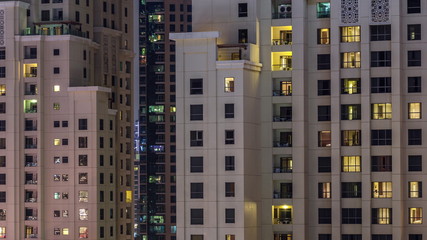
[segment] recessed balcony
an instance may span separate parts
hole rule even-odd
[[[273,0],[272,3],[272,19],[287,19],[292,18],[292,1],[290,0]]]
[[[278,148],[288,147],[292,147],[292,132],[289,130],[285,130],[279,129],[281,130],[275,130],[273,133],[273,147]]]
[[[282,45],[291,45],[292,43],[292,26],[285,26],[281,27],[273,27],[271,28],[272,40],[272,44],[273,46]]]
[[[274,181],[273,186],[274,184],[273,198],[276,199],[288,199],[292,198],[293,191],[292,188],[292,183],[290,182],[284,182]]]
[[[292,211],[293,207],[289,205],[282,205],[278,206],[272,206],[273,216],[273,224],[292,224],[292,220],[293,216]]]
[[[278,157],[280,158],[275,158],[273,164],[273,173],[292,173],[293,167],[293,161],[291,157]]]
[[[272,63],[272,71],[292,71],[292,52],[290,51],[286,51],[288,52],[273,52],[271,61]]]
[[[292,106],[289,104],[274,104],[273,107],[273,122],[288,122],[292,121]]]

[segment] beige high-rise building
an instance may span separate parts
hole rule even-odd
[[[201,0],[193,2],[193,33],[178,33],[172,35],[177,47],[177,220],[177,240],[301,240],[362,240],[420,240],[427,237],[423,210],[427,209],[423,188],[427,176],[423,158],[427,158],[425,113],[427,104],[426,84],[422,83],[426,76],[427,56],[425,23],[427,7],[424,0],[253,0],[241,1],[219,0]]]
[[[0,1],[0,238],[9,239],[131,239],[133,230],[132,175],[132,150],[133,120],[132,106],[133,62],[133,0],[41,0],[37,1]]]

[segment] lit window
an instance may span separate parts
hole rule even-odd
[[[24,73],[24,77],[37,77],[37,63],[32,63],[34,64],[24,64],[23,67]]]
[[[318,44],[325,45],[330,44],[330,29],[328,28],[322,28],[317,30],[317,38],[318,36],[317,42]]]
[[[422,182],[409,182],[408,185],[409,190],[408,195],[409,198],[421,198],[422,196]]]
[[[60,90],[60,85],[54,85],[53,90],[55,92],[59,92]]]
[[[6,227],[0,227],[0,238],[6,238]]]
[[[61,199],[61,193],[59,192],[54,192],[54,199],[56,200]]]
[[[408,103],[408,119],[421,119],[421,103],[417,102],[418,103]]]
[[[79,227],[79,238],[88,238],[88,228],[86,227]]]
[[[234,92],[234,78],[232,77],[227,77],[226,79],[225,77],[224,90],[226,92]]]
[[[79,209],[79,220],[88,220],[88,209]]]
[[[318,183],[318,198],[331,198],[331,183],[329,182],[320,182],[322,183]]]
[[[341,27],[341,42],[360,42],[360,26],[347,26],[345,27]]]
[[[372,185],[372,197],[375,198],[392,198],[392,182],[373,182]]]
[[[341,142],[342,146],[360,146],[361,144],[361,130],[343,130],[341,136]]]
[[[282,205],[280,206],[272,206],[273,210],[273,224],[292,224],[292,206],[286,205]]]
[[[343,156],[342,159],[342,172],[360,172],[361,170],[361,161],[360,156]]]
[[[361,118],[361,105],[359,104],[355,105],[341,105],[341,120],[360,120]]]
[[[126,203],[132,203],[132,191],[126,191]]]
[[[79,184],[88,184],[88,173],[79,173]]]
[[[422,224],[422,208],[418,207],[414,208],[409,208],[409,224]]]
[[[292,69],[292,52],[290,51],[286,51],[288,52],[273,52],[271,56],[272,56],[271,62],[272,64],[272,71],[291,71]]]
[[[390,208],[373,208],[372,211],[372,224],[392,224],[392,209]]]
[[[329,18],[330,16],[330,3],[328,2],[324,2],[322,3],[317,3],[317,18]]]
[[[36,99],[33,99],[29,100],[24,100],[24,113],[37,113],[37,101]]]
[[[65,235],[69,235],[69,228],[63,228],[62,230],[62,234]]]
[[[54,139],[54,144],[55,146],[59,146],[61,144],[61,140],[59,139]]]
[[[341,53],[341,68],[360,68],[361,66],[361,61],[360,52],[343,52],[345,53]]]
[[[360,94],[361,90],[360,89],[360,78],[348,79],[350,78],[344,78],[346,79],[341,79],[341,94]]]
[[[6,85],[5,84],[1,84],[0,87],[0,96],[5,96],[6,94]]]
[[[390,103],[376,103],[378,104],[373,104],[371,105],[372,111],[372,116],[371,114],[372,119],[391,119],[392,117],[392,104]]]
[[[53,109],[56,110],[60,110],[60,104],[58,103],[53,103]]]
[[[59,174],[54,174],[53,177],[54,181],[60,181],[61,177],[61,175]]]
[[[331,131],[319,131],[318,134],[318,146],[321,147],[330,147],[331,145]]]

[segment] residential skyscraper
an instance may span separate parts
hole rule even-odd
[[[206,240],[267,240],[314,239],[323,240],[400,239],[413,240],[425,238],[427,234],[422,212],[426,207],[423,192],[423,182],[426,178],[423,160],[426,156],[424,112],[427,96],[424,84],[426,53],[423,23],[427,9],[421,0],[371,0],[367,1],[349,0],[284,0],[256,1],[201,0],[193,3],[193,33],[176,33],[170,36],[176,41],[177,57],[177,219],[177,239]]]
[[[73,1],[53,0],[35,1],[0,1],[0,126],[0,238],[15,239],[131,239],[133,227],[132,169],[133,165],[132,133],[133,129],[132,99],[133,69],[133,15],[134,0],[107,0],[103,1],[77,0]]]
[[[169,39],[169,33],[178,32],[191,32],[192,8],[190,0],[164,0],[160,1],[149,0],[140,2],[139,17],[140,74],[139,83],[139,103],[140,108],[138,140],[139,144],[138,152],[139,158],[135,164],[140,167],[135,171],[139,178],[135,178],[135,182],[140,184],[136,191],[137,207],[136,205],[137,238],[147,240],[171,240],[176,239],[176,207],[175,148],[175,114],[176,110],[175,101],[175,43]]]

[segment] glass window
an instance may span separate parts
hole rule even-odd
[[[190,172],[195,173],[199,173],[203,172],[203,157],[190,157]]]
[[[371,105],[371,119],[392,119],[392,104],[390,103],[377,103]]]
[[[422,208],[420,207],[412,207],[414,208],[409,208],[409,224],[422,224],[423,222],[423,215]]]
[[[317,18],[329,18],[330,16],[330,3],[328,2],[324,2],[322,3],[317,3]]]
[[[408,103],[408,119],[421,119],[421,103],[419,102],[415,103]]]
[[[321,29],[317,29],[317,44],[323,45],[327,45],[330,44],[330,29],[328,28],[319,28]]]
[[[234,197],[235,195],[235,183],[233,182],[226,182],[225,185],[225,197]]]
[[[317,70],[328,70],[330,69],[331,61],[330,54],[318,54],[317,57]]]
[[[330,121],[331,119],[331,107],[329,106],[318,106],[318,121]]]
[[[362,209],[360,208],[342,208],[342,212],[341,210],[342,216],[342,224],[361,224],[362,220]]]
[[[190,209],[190,224],[193,225],[203,225],[204,219],[203,209]]]
[[[421,50],[417,50],[413,51],[408,51],[408,67],[422,66],[421,65]]]
[[[318,183],[318,198],[326,199],[327,198],[331,198],[331,182],[320,182],[322,183]]]
[[[420,155],[409,155],[408,158],[408,171],[422,171],[422,156]]]
[[[203,131],[190,131],[190,146],[203,146]]]
[[[407,3],[407,12],[408,14],[421,13],[421,0],[408,0]]]
[[[361,66],[361,61],[360,52],[343,52],[345,53],[341,53],[341,68],[360,68]]]
[[[228,77],[226,78],[225,79],[224,91],[227,92],[233,92],[235,91],[234,87],[235,83],[234,82],[234,78],[232,77]]]
[[[414,182],[408,182],[408,197],[411,198],[422,198],[422,182],[412,181]]]
[[[247,17],[248,15],[248,4],[246,3],[239,3],[238,6],[238,17]]]
[[[88,220],[88,209],[79,209],[79,220]]]
[[[392,224],[392,209],[390,208],[372,208],[372,224]]]
[[[359,104],[355,105],[341,105],[341,120],[360,120],[361,118],[361,105]]]
[[[331,208],[319,208],[318,211],[318,224],[331,224],[332,220],[332,216],[331,218],[332,213]]]
[[[88,191],[86,190],[80,190],[79,193],[79,202],[88,202]]]
[[[408,145],[422,145],[422,129],[408,129]]]
[[[234,104],[225,104],[224,106],[225,114],[225,118],[234,118]]]
[[[415,40],[421,40],[421,24],[408,24],[407,27],[407,39],[408,41]]]
[[[79,227],[79,238],[88,238],[88,227]]]
[[[225,211],[225,223],[235,223],[235,209],[233,208],[226,208]]]
[[[370,40],[373,41],[384,41],[391,40],[391,25],[371,25],[370,28]]]
[[[346,79],[341,79],[341,94],[360,94],[361,90],[359,89],[361,88],[360,83],[360,78],[355,78],[349,79],[351,78],[344,78]]]
[[[390,129],[381,129],[379,130],[371,130],[371,145],[377,145],[375,146],[382,145],[392,145],[392,130]]]
[[[190,105],[190,121],[203,120],[203,104],[199,104],[197,105]]]
[[[371,93],[390,93],[391,91],[391,78],[389,77],[379,77],[377,78],[371,78]]]
[[[374,172],[391,172],[392,170],[392,156],[372,156],[371,159],[371,171]]]
[[[234,171],[235,169],[235,156],[225,156],[225,171]]]
[[[360,42],[360,26],[346,26],[340,28],[341,32],[341,42]]]
[[[190,79],[190,94],[192,95],[196,95],[203,94],[203,79]]]
[[[342,159],[342,172],[360,172],[361,170],[361,157],[359,156],[343,156]]]
[[[331,172],[331,157],[318,157],[318,172],[320,173],[324,173]]]
[[[371,67],[390,67],[391,65],[391,51],[372,51],[371,54]]]
[[[392,198],[392,182],[372,182],[372,198]]]
[[[360,146],[361,144],[361,130],[342,130],[341,133],[341,145],[344,146]]]
[[[362,187],[361,182],[342,182],[341,185],[341,197],[344,198],[361,198],[362,191]]]
[[[190,198],[193,199],[203,199],[203,183],[190,183]]]
[[[330,94],[331,85],[330,84],[330,80],[318,80],[318,96],[329,96]]]
[[[331,147],[331,131],[319,131],[318,134],[318,146],[321,147]]]
[[[415,76],[417,77],[408,77],[408,93],[414,93],[421,92],[422,88],[421,87],[421,77],[419,76]]]

